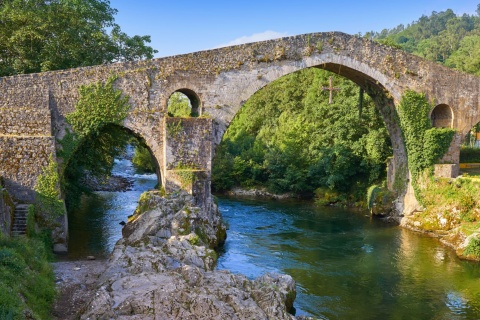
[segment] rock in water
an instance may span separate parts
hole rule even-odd
[[[224,241],[225,230],[216,207],[209,213],[194,206],[192,198],[185,194],[175,197],[162,198],[159,194],[152,193],[141,198],[139,207],[134,215],[123,229],[124,238],[118,241],[112,253],[106,270],[99,279],[98,287],[93,299],[83,311],[81,319],[266,319],[296,319],[287,312],[293,305],[296,293],[294,280],[289,275],[267,274],[255,280],[250,280],[244,276],[214,269],[217,254],[211,249]]]

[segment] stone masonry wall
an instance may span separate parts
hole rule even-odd
[[[210,114],[216,128],[213,137],[208,138],[210,143],[218,144],[227,127],[247,99],[262,87],[284,75],[310,67],[322,68],[346,77],[364,88],[369,95],[386,105],[383,116],[396,114],[395,106],[404,92],[409,89],[426,94],[429,100],[450,106],[453,113],[453,127],[463,135],[480,120],[480,78],[455,71],[404,52],[366,39],[337,32],[326,32],[301,35],[151,60],[122,63],[11,77],[0,78],[0,108],[35,108],[51,114],[52,120],[51,130],[57,139],[61,139],[66,129],[65,115],[73,111],[80,86],[106,80],[112,73],[118,77],[115,86],[130,97],[131,110],[123,125],[145,140],[159,163],[163,182],[166,183],[166,164],[175,167],[178,155],[172,161],[168,160],[164,123],[168,99],[173,92],[187,89],[198,95],[200,114]],[[401,134],[392,137],[397,165],[405,166],[406,156],[396,146],[403,146]],[[214,145],[204,154],[211,157],[207,160],[195,158],[207,172],[209,178]],[[15,120],[0,119],[0,123],[12,123],[2,132],[22,132]],[[390,134],[397,132],[398,124],[386,121]],[[18,112],[4,111],[12,119],[22,119]],[[192,150],[203,150],[201,145],[191,144]],[[46,126],[40,125],[38,132],[46,133]],[[25,130],[32,135],[34,130]]]
[[[0,175],[4,177],[5,186],[14,198],[22,202],[33,202],[35,195],[34,188],[37,178],[42,172],[42,168],[48,165],[50,155],[55,156],[55,145],[53,137],[42,137],[0,136]]]
[[[33,136],[51,136],[51,128],[50,130],[51,120],[50,113],[43,110],[21,107],[23,108],[0,108],[0,112],[2,121],[0,123],[0,135]]]
[[[9,194],[5,188],[0,184],[0,233],[3,233],[5,235],[10,236],[11,232],[15,207],[13,202]],[[1,181],[1,176],[0,179]]]
[[[171,170],[180,166],[203,170],[211,168],[212,147],[211,143],[212,139],[212,119],[202,118],[171,118],[167,117],[165,120],[166,139],[165,166],[167,170]]]
[[[200,118],[170,118],[166,117],[165,122],[165,161],[164,165],[166,182],[165,189],[170,192],[174,190],[183,189],[194,195],[194,199],[198,205],[206,208],[210,206],[211,202],[211,195],[210,191],[212,148],[213,123],[212,119]]]

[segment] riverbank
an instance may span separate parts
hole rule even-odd
[[[291,193],[278,194],[272,193],[266,190],[266,188],[259,188],[245,189],[238,187],[236,187],[229,190],[224,193],[229,196],[242,197],[249,197],[267,199],[283,200],[284,199],[298,198],[297,196]]]
[[[400,220],[400,226],[437,238],[445,245],[455,250],[457,256],[463,259],[475,261],[480,261],[480,209],[480,202],[477,197],[480,193],[480,180],[476,178],[466,177],[460,176],[453,179],[424,176],[419,179],[418,196],[422,203],[417,210],[406,214]]]
[[[78,319],[78,313],[84,308],[86,303],[93,299],[97,281],[99,277],[106,269],[106,260],[79,260],[77,261],[61,261],[52,263],[53,268],[55,275],[55,282],[58,295],[53,308],[52,315],[55,320],[71,320]]]

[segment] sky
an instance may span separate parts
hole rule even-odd
[[[150,45],[159,52],[154,57],[162,57],[210,49],[230,45],[264,40],[307,33],[337,31],[354,34],[391,29],[401,24],[407,25],[417,20],[423,15],[429,16],[434,11],[439,12],[451,9],[458,15],[475,13],[480,0],[330,0],[271,0],[225,0],[221,1],[207,0],[110,0],[111,7],[119,10],[114,20],[128,36],[139,35],[150,35],[152,41]]]

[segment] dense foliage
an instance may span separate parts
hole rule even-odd
[[[102,128],[109,124],[120,124],[126,117],[130,107],[128,103],[129,96],[123,95],[121,91],[114,88],[113,85],[117,78],[111,75],[104,84],[100,82],[82,86],[78,89],[80,97],[75,106],[75,111],[66,115],[67,122],[72,126],[76,136],[80,139],[90,135],[96,136]]]
[[[465,147],[465,146],[461,148],[460,157],[460,162],[463,163],[480,163],[480,148]]]
[[[176,92],[171,95],[171,96],[168,102],[168,115],[172,117],[190,117],[192,112],[192,109],[190,101],[188,97],[182,93],[180,92]]]
[[[150,40],[150,36],[135,36],[131,37],[122,32],[120,28],[114,21],[114,16],[118,11],[110,7],[109,0],[2,0],[0,6],[0,76],[37,72],[103,64],[118,61],[152,58],[157,51],[146,45]]]
[[[79,141],[65,167],[63,173],[63,187],[66,191],[66,196],[67,204],[70,208],[80,194],[90,192],[90,185],[84,183],[86,178],[88,180],[93,178],[99,181],[106,181],[111,174],[114,163],[114,159],[122,154],[132,137],[129,132],[116,125],[107,125],[100,130],[96,135],[89,135]]]
[[[148,148],[145,146],[139,143],[137,143],[135,147],[134,155],[132,161],[133,164],[138,171],[143,172],[148,172],[152,173],[155,172],[156,166],[155,168],[155,164],[152,160],[152,157],[150,152]]]
[[[111,76],[104,85],[100,82],[84,86],[79,89],[79,99],[75,107],[75,111],[66,116],[67,122],[72,126],[73,132],[68,132],[59,143],[63,146],[58,156],[63,158],[63,186],[66,191],[67,206],[75,203],[74,199],[83,192],[89,192],[89,186],[81,180],[88,174],[87,180],[93,176],[100,180],[105,180],[110,176],[114,161],[124,150],[132,137],[130,133],[118,126],[125,118],[129,109],[128,96],[124,96],[121,91],[114,88],[113,84],[116,78]]]
[[[44,243],[39,237],[27,238],[17,238],[11,239],[7,238],[0,232],[0,319],[49,319],[51,307],[56,295],[55,284],[55,280],[52,268],[49,262],[49,252],[51,249],[46,247]]]
[[[124,149],[129,138],[118,126],[125,118],[130,107],[128,103],[128,96],[124,96],[121,91],[114,88],[113,84],[116,78],[111,76],[104,85],[100,82],[80,87],[79,92],[80,97],[75,107],[75,111],[66,115],[67,122],[72,126],[73,132],[68,132],[61,142],[62,150],[59,155],[64,160],[64,168],[68,169],[64,176],[72,178],[84,172],[86,168],[91,172],[100,177],[109,175],[115,157]]]
[[[44,167],[42,173],[38,178],[35,186],[36,198],[36,211],[45,221],[46,226],[50,226],[54,222],[56,218],[65,213],[64,203],[60,196],[60,181],[56,162],[51,155],[50,157],[48,166]]]
[[[359,115],[359,87],[350,81],[322,70],[312,68],[283,77],[265,87],[252,96],[242,108],[230,126],[217,150],[217,154],[213,167],[213,188],[218,191],[229,189],[235,186],[248,187],[264,185],[274,192],[291,192],[304,195],[312,195],[315,189],[324,188],[345,194],[358,192],[362,194],[369,185],[383,177],[385,166],[385,160],[391,153],[389,138],[382,119],[370,98],[365,95],[361,115]],[[322,86],[328,85],[331,75],[334,80],[334,86],[342,89],[334,94],[333,104],[329,104],[328,91],[323,91]]]
[[[423,94],[419,94],[413,91],[407,91],[403,97],[398,107],[398,113],[408,155],[408,165],[411,173],[415,177],[424,170],[430,167],[438,161],[440,157],[444,155],[450,145],[455,132],[453,129],[441,128],[433,128],[429,116],[429,111],[434,108],[428,102]]]

